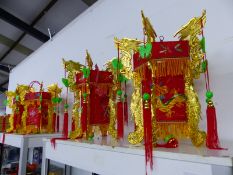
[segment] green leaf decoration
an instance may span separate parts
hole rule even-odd
[[[203,37],[200,42],[202,51],[204,52],[202,53],[206,53],[205,42],[205,37]]]
[[[57,99],[57,103],[61,103],[62,102],[62,98],[58,97]]]
[[[16,101],[19,101],[19,97],[18,94],[15,98]]]
[[[141,58],[148,58],[150,56],[152,48],[152,44],[151,43],[147,43],[144,47],[144,45],[139,47],[139,51]]]
[[[205,60],[203,61],[201,67],[202,65],[202,72],[206,72],[207,68],[207,60]]]
[[[7,101],[9,100],[4,100],[3,103],[4,106],[7,106],[9,102]]]
[[[69,87],[69,83],[68,79],[64,78],[62,78],[62,81],[65,87]]]
[[[122,74],[119,74],[118,77],[118,81],[120,82],[124,82],[129,80]]]
[[[57,103],[57,98],[55,97],[53,98],[52,99],[52,103],[55,103],[53,104]]]
[[[84,78],[88,78],[90,74],[90,68],[84,67],[83,66],[82,73],[83,71],[83,76]]]
[[[116,58],[112,60],[112,65],[115,70],[121,70],[123,67],[123,65],[120,60],[117,59],[119,58]]]

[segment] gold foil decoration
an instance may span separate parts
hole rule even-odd
[[[199,102],[198,96],[194,89],[193,85],[193,81],[190,75],[190,72],[187,72],[185,78],[185,94],[187,98],[186,103],[186,113],[188,118],[188,122],[190,133],[190,135],[189,135],[192,141],[195,146],[199,146],[203,144],[205,141],[206,136],[205,132],[199,130],[198,126],[199,124],[201,112],[201,106]]]
[[[114,40],[116,48],[118,48],[120,53],[120,60],[123,65],[123,69],[119,71],[121,72],[120,73],[124,74],[124,76],[128,79],[132,79],[133,74],[132,65],[131,60],[132,62],[132,55],[131,57],[132,52],[134,52],[138,51],[139,45],[139,44],[143,42],[140,41],[135,39],[122,38],[124,39],[119,40],[119,39],[115,37]]]
[[[200,35],[204,26],[206,22],[206,11],[204,10],[201,17],[195,17],[188,22],[188,23],[181,27],[181,29],[177,32],[176,32],[175,36],[179,35],[177,36],[181,39],[179,40],[189,40],[190,52],[191,61],[190,68],[192,70],[191,72],[191,76],[196,79],[200,77],[200,73],[202,73],[201,64],[202,59],[204,55],[202,51],[200,42],[198,38],[198,35]]]
[[[92,69],[93,66],[93,62],[91,57],[87,49],[86,51],[86,62],[88,66],[88,68]]]
[[[157,139],[164,139],[167,135],[171,134],[175,136],[177,138],[181,139],[185,139],[189,138],[190,132],[189,126],[187,122],[157,122],[156,125],[157,130],[156,135],[157,135]]]
[[[184,105],[186,101],[186,98],[183,96],[179,95],[175,95],[171,102],[166,105],[162,103],[163,102],[159,99],[157,100],[157,104],[156,109],[160,110],[162,112],[167,113],[165,114],[169,117],[171,117],[173,112],[172,109],[173,107],[178,106],[179,106],[179,107]]]
[[[132,95],[130,107],[132,114],[132,116],[135,122],[135,131],[130,133],[128,136],[128,141],[132,144],[138,144],[142,141],[144,137],[143,120],[143,112],[142,114],[143,106],[141,90],[141,78],[139,74],[135,72],[134,73],[134,77],[133,81],[134,85],[134,90]]]
[[[65,68],[65,69],[68,74],[67,78],[69,83],[69,88],[71,92],[75,92],[75,91],[77,88],[77,86],[75,82],[76,82],[76,74],[80,72],[81,72],[81,71],[84,66],[78,62],[75,62],[71,60],[67,61],[66,62],[63,58],[62,61],[63,59],[63,65]]]
[[[62,90],[62,88],[59,88],[58,84],[52,84],[47,87],[49,93],[51,93],[52,98],[57,97],[61,94]]]
[[[151,23],[150,22],[149,18],[144,16],[144,14],[142,10],[141,12],[142,20],[144,35],[148,36],[147,37],[147,43],[150,43],[155,42],[155,37],[156,39],[157,35]]]
[[[70,136],[69,134],[70,139],[74,139],[73,140],[82,136],[81,122],[81,118],[80,101],[81,91],[77,90],[75,93],[75,98],[72,111],[72,122],[74,122],[75,130],[70,132]]]
[[[117,132],[115,128],[116,122],[116,106],[115,101],[114,103],[116,97],[115,96],[116,91],[112,91],[110,92],[109,101],[109,113],[110,121],[108,130],[110,135],[115,139],[117,138]]]

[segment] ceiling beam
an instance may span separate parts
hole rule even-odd
[[[55,4],[58,0],[51,0],[47,5],[40,13],[33,21],[30,25],[30,27],[32,27],[47,13]],[[20,42],[27,33],[25,31],[11,46],[10,49],[7,50],[0,59],[0,61],[1,61],[6,58],[9,53],[14,49],[15,49]]]
[[[2,87],[7,84],[8,82],[9,84],[9,80],[6,80],[6,81],[0,84],[0,91],[3,92],[7,91],[7,88]]]
[[[19,52],[24,55],[28,56],[29,55],[34,51],[25,46],[19,43],[14,47],[14,51],[15,50]],[[10,48],[15,42],[15,41],[1,34],[0,35],[0,43]]]
[[[32,29],[34,25],[49,11],[55,4],[58,0],[51,0],[47,5],[40,13],[33,21],[30,25],[30,26]],[[15,42],[10,48],[9,50],[4,53],[4,55],[0,58],[0,62],[1,61],[16,47],[27,33],[26,30]],[[7,83],[9,83],[9,79],[8,77],[7,81],[0,85],[0,88]],[[0,90],[1,92],[1,88]]]
[[[49,40],[49,37],[43,33],[36,29],[32,27],[20,19],[11,14],[4,10],[5,9],[0,8],[0,18],[5,21],[16,27],[30,35],[34,37],[43,42],[45,42]]]
[[[3,92],[7,91],[7,89],[2,87],[0,87],[0,91]]]
[[[96,0],[82,0],[84,3],[90,7],[92,5],[96,2],[98,1]]]
[[[6,66],[0,64],[0,70],[4,71],[5,72],[10,73],[10,68],[9,68]]]

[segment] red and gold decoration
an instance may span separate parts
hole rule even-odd
[[[55,84],[48,86],[48,92],[45,92],[43,88],[43,84],[37,81],[33,81],[28,85],[18,85],[15,92],[7,92],[6,94],[8,98],[8,105],[12,110],[12,114],[9,120],[10,126],[7,132],[11,132],[23,134],[49,133],[56,132],[55,126],[57,121],[56,120],[57,114],[55,109],[61,101],[60,97],[61,89]],[[39,91],[35,91],[34,85],[36,84],[39,85]]]
[[[128,137],[128,141],[132,144],[140,144],[144,139],[146,160],[152,170],[153,166],[152,151],[154,146],[170,148],[174,148],[178,146],[178,139],[185,138],[190,138],[192,142],[195,146],[201,146],[206,141],[207,148],[220,149],[217,132],[216,114],[212,100],[213,94],[209,87],[208,63],[206,59],[205,46],[205,39],[202,31],[206,21],[206,11],[203,11],[202,15],[192,19],[174,35],[179,37],[180,41],[165,41],[163,36],[160,36],[158,41],[156,41],[157,35],[148,18],[142,13],[142,20],[144,37],[143,41],[132,39],[124,38],[120,40],[115,38],[116,45],[120,54],[118,61],[121,65],[119,72],[127,78],[132,80],[134,88],[130,106],[132,117],[135,123],[135,129]],[[206,133],[198,128],[201,114],[201,108],[197,94],[194,88],[194,84],[193,80],[199,78],[201,73],[204,73],[206,81],[207,115],[207,140]],[[115,116],[112,121],[119,120],[113,108],[112,116]],[[164,144],[158,144],[158,140],[166,140]],[[110,116],[110,124],[111,126],[111,114]],[[115,136],[114,131],[111,135]],[[115,89],[120,88],[117,85]]]
[[[86,64],[84,65],[71,61],[64,61],[63,59],[63,64],[66,65],[66,70],[68,74],[67,80],[71,91],[74,92],[74,101],[72,113],[72,130],[69,137],[72,139],[83,138],[90,140],[93,140],[94,134],[97,126],[103,136],[106,136],[108,129],[110,120],[109,119],[109,110],[108,106],[109,102],[109,97],[112,91],[112,76],[111,72],[99,70],[97,64],[93,70],[93,63],[90,55],[87,50],[86,55]]]

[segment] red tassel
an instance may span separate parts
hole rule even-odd
[[[144,133],[145,151],[146,170],[147,173],[147,168],[148,164],[149,164],[151,172],[153,169],[153,147],[152,130],[152,122],[151,105],[151,100],[149,99],[143,101],[143,115]],[[148,82],[148,81],[144,80],[146,81],[142,81],[142,92],[145,93],[151,94],[150,86]]]
[[[63,136],[64,138],[68,138],[68,112],[65,112],[64,115],[63,130]]]
[[[127,126],[128,126],[128,105],[126,100],[124,103],[124,120]]]
[[[151,112],[150,103],[148,107],[149,108],[145,108],[145,104],[144,103],[143,112],[144,129],[144,137],[145,147],[145,151],[146,167],[147,167],[148,162],[150,166],[150,169],[153,170],[153,151],[152,134],[152,127]]]
[[[56,132],[56,113],[54,111],[53,116],[52,120],[54,120],[52,122],[53,132]]]
[[[58,114],[56,117],[56,132],[59,132],[59,119],[60,121],[59,117],[60,118]]]
[[[82,103],[82,110],[81,119],[82,131],[85,132],[87,131],[87,103]]]
[[[221,148],[221,147],[219,143],[218,133],[217,130],[217,126],[216,111],[214,106],[208,105],[207,108],[206,112],[207,118],[207,131],[206,146],[210,149],[223,149],[225,148]]]
[[[123,103],[121,102],[117,102],[117,135],[118,139],[123,139],[124,135],[124,124],[123,109]]]

